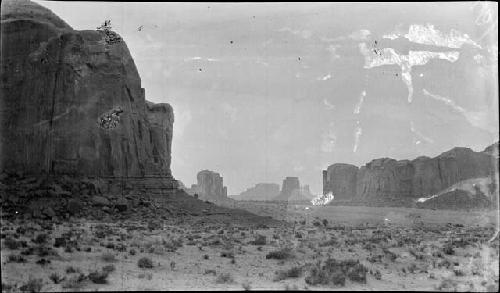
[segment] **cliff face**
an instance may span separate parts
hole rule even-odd
[[[22,171],[26,174],[67,174],[80,176],[129,177],[159,176],[171,179],[170,162],[173,119],[173,109],[167,104],[155,104],[147,102],[136,67],[124,41],[110,43],[104,31],[75,31],[47,9],[28,1],[2,1],[1,27],[2,47],[0,77],[2,81],[1,92],[0,125],[2,134],[0,144],[0,170],[10,172]]]
[[[358,167],[352,165],[346,164],[335,164],[330,166],[325,170],[323,172],[323,194],[327,194],[328,192],[332,192],[339,199],[350,199],[354,197],[356,193],[356,181],[357,177]]]
[[[323,189],[324,194],[332,191],[336,199],[367,201],[374,200],[414,198],[427,197],[437,193],[456,183],[470,178],[487,177],[493,176],[497,170],[496,158],[488,152],[489,148],[484,152],[475,152],[468,148],[455,148],[434,158],[420,157],[412,161],[406,160],[397,161],[389,158],[376,159],[358,169],[356,166],[345,164],[333,164],[327,170],[323,171]]]
[[[227,200],[227,188],[223,184],[223,179],[220,174],[212,171],[206,170],[202,170],[197,175],[197,184],[192,185],[190,193],[193,194],[198,194],[199,199],[211,201],[222,201]]]
[[[282,188],[280,194],[272,200],[285,201],[308,201],[313,198],[309,190],[309,185],[301,186],[298,177],[286,177],[283,181]]]

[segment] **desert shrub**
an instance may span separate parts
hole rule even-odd
[[[26,261],[26,259],[20,255],[9,255],[8,258],[8,262],[19,263],[25,263]]]
[[[270,252],[266,255],[266,259],[272,259],[283,260],[293,258],[294,256],[292,252],[292,249],[288,248],[284,248],[279,250]]]
[[[115,271],[116,269],[114,265],[112,264],[108,265],[107,265],[102,268],[103,271],[106,272],[110,273]]]
[[[338,261],[334,259],[327,259],[321,267],[320,263],[310,269],[309,273],[305,280],[307,284],[313,285],[320,284],[324,285],[332,283],[334,285],[344,286],[346,278],[347,278],[354,282],[362,283],[366,283],[366,276],[368,269],[358,261],[350,260]]]
[[[101,255],[101,259],[105,262],[115,262],[116,260],[116,258],[114,254],[112,253],[106,252]]]
[[[20,291],[25,292],[40,292],[43,286],[43,280],[41,279],[32,279],[30,278],[27,282],[20,287],[19,288]]]
[[[282,270],[276,271],[275,275],[276,273],[275,281],[279,281],[284,280],[290,278],[297,278],[301,276],[302,274],[302,267],[293,267],[287,270]]]
[[[168,250],[174,252],[179,248],[183,247],[183,242],[181,238],[177,238],[179,239],[171,239],[170,241],[162,240],[163,246]]]
[[[42,265],[43,266],[51,263],[51,261],[44,258],[39,259],[37,262],[36,260],[36,264]]]
[[[84,282],[87,278],[88,277],[81,273],[80,274],[72,277],[66,280],[62,285],[63,288],[75,289],[79,289],[83,287],[84,285],[83,280]]]
[[[321,269],[320,265],[318,264],[318,265],[313,267],[309,270],[308,275],[305,279],[305,282],[310,285],[326,285],[330,283],[333,279],[331,275],[328,274],[325,270]],[[345,276],[344,279],[341,285],[343,286],[345,283]]]
[[[211,269],[208,269],[204,271],[204,275],[206,275],[211,274],[215,276],[216,275],[216,271]]]
[[[4,240],[4,245],[8,248],[12,250],[15,250],[21,247],[21,243],[20,242],[13,239],[9,237]]]
[[[153,268],[153,263],[151,259],[147,257],[142,257],[142,258],[138,260],[138,267],[141,268]]]
[[[76,273],[80,272],[79,271],[79,270],[74,268],[73,266],[68,266],[65,271],[66,271],[67,274]]]
[[[325,226],[325,228],[328,224],[328,220],[327,219],[323,219],[322,222],[323,226]]]
[[[225,251],[221,252],[220,256],[223,257],[230,258],[234,258],[234,253],[231,251]]]
[[[246,281],[242,283],[242,286],[245,291],[249,291],[251,290],[251,286],[250,282]]]
[[[152,274],[150,273],[142,273],[138,275],[138,278],[142,279],[146,278],[148,280],[152,280]]]
[[[219,284],[223,284],[230,283],[234,282],[234,280],[230,273],[221,273],[216,279],[216,283]]]
[[[204,256],[203,254],[203,258],[206,260],[210,259],[209,258],[209,255],[205,254]]]
[[[43,233],[42,234],[38,234],[34,240],[33,242],[37,243],[38,244],[44,244],[48,241],[49,237],[47,234]]]
[[[452,245],[450,244],[447,245],[443,247],[443,252],[447,255],[453,255],[455,252]]]
[[[449,279],[445,279],[441,281],[441,283],[437,286],[437,290],[450,291],[456,291],[458,283],[456,281]]]
[[[62,277],[58,274],[56,272],[52,273],[49,277],[49,278],[54,284],[58,284],[65,279],[63,278],[65,277]]]
[[[89,273],[88,277],[93,283],[98,284],[106,284],[107,282],[107,278],[109,274],[109,272],[102,270],[104,271],[94,271],[90,273]]]
[[[136,250],[135,249],[131,249],[129,252],[130,255],[136,255]]]
[[[257,234],[254,240],[254,241],[251,242],[251,244],[256,245],[266,245],[266,237],[263,235]]]
[[[2,282],[1,284],[1,288],[2,292],[14,292],[16,287],[18,286],[15,285],[7,284]]]
[[[328,240],[320,243],[319,245],[320,247],[331,246],[335,246],[339,243],[338,242],[335,238],[332,238]]]

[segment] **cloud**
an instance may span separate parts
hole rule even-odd
[[[452,29],[446,34],[435,28],[434,25],[428,23],[427,25],[415,24],[410,25],[407,33],[403,35],[401,32],[393,32],[385,35],[382,37],[393,40],[402,37],[403,37],[414,43],[442,47],[452,48],[456,49],[460,48],[465,44],[471,45],[477,48],[481,48],[481,46],[475,42],[466,34],[456,30]]]
[[[238,112],[236,108],[228,103],[222,103],[222,109],[225,115],[229,116],[230,120],[233,122],[236,120]]]
[[[335,133],[334,124],[335,123],[331,122],[330,121],[328,130],[324,133],[322,135],[322,141],[321,146],[320,148],[322,152],[329,153],[333,152],[333,151],[335,147],[337,138]]]
[[[365,63],[364,68],[368,69],[385,65],[397,65],[401,67],[402,72],[401,77],[408,89],[408,102],[411,103],[413,96],[413,89],[411,71],[413,66],[421,66],[427,64],[430,59],[440,59],[448,61],[452,63],[458,60],[460,55],[458,51],[439,52],[425,51],[412,51],[410,50],[408,55],[400,55],[392,48],[384,48],[378,52],[372,52],[367,46],[365,42],[359,44],[360,53],[365,56]]]
[[[317,80],[325,81],[329,79],[331,79],[332,75],[331,77],[331,74],[328,74],[322,77],[318,77]]]
[[[366,96],[366,91],[363,91],[360,96],[360,97],[359,101],[355,107],[355,108],[353,113],[355,114],[359,114],[360,112],[361,107],[364,101],[364,97]]]
[[[269,67],[269,63],[265,62],[261,60],[256,60],[255,62],[258,64],[260,64],[267,67],[268,65]]]
[[[434,143],[434,140],[424,135],[419,131],[416,129],[415,129],[413,121],[411,121],[410,124],[410,131],[416,135],[419,139],[414,143],[417,144],[417,145],[421,143],[421,140],[423,140],[428,143]]]
[[[362,135],[362,129],[360,125],[358,120],[357,123],[356,129],[354,135],[354,140],[353,153],[355,153],[357,151],[361,135]]]
[[[369,30],[365,29],[361,29],[361,30],[351,33],[348,37],[354,40],[358,41],[363,40],[367,40],[369,35],[372,33]]]
[[[382,36],[382,38],[394,40],[400,37],[400,35],[396,33],[389,33],[391,34],[386,34]]]
[[[281,32],[288,32],[294,35],[297,35],[305,39],[309,39],[312,35],[312,32],[308,30],[295,30],[291,28],[287,27],[285,27],[278,30],[276,31]]]
[[[320,37],[320,40],[327,43],[331,43],[333,42],[350,40],[359,41],[367,40],[371,33],[369,30],[365,29],[362,29],[355,31],[350,34],[346,36],[341,36],[333,38],[325,37],[326,36]]]
[[[335,105],[331,104],[325,97],[323,100],[324,105],[328,108],[327,109],[331,110],[335,109]]]
[[[185,58],[184,60],[185,62],[196,61],[203,61],[213,62],[217,62],[221,61],[220,59],[212,58],[205,58],[197,56],[193,57]]]
[[[337,45],[331,44],[325,49],[330,53],[332,61],[340,58],[340,55],[337,54],[337,48],[341,47],[339,46],[341,45]]]
[[[463,115],[471,125],[485,130],[489,130],[492,128],[488,124],[488,116],[487,112],[483,111],[477,112],[469,111],[462,107],[456,104],[452,99],[428,92],[426,89],[423,89],[423,94],[436,100],[441,102],[451,108],[455,112]]]

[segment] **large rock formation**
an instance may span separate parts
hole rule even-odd
[[[326,193],[332,192],[337,199],[349,199],[354,197],[356,193],[356,181],[357,177],[358,167],[352,165],[339,163],[330,166],[325,170],[323,172],[323,194],[328,194]]]
[[[199,199],[205,200],[213,202],[223,201],[227,200],[227,188],[223,184],[223,178],[219,173],[207,170],[201,170],[197,175],[197,184],[193,184],[189,193],[192,194],[197,194]]]
[[[388,158],[376,159],[358,169],[356,166],[345,164],[333,164],[327,170],[323,171],[323,194],[332,192],[337,200],[370,201],[386,201],[404,199],[412,199],[432,196],[458,182],[471,178],[494,177],[498,170],[497,158],[492,155],[495,146],[487,148],[484,152],[475,152],[468,148],[457,147],[434,158],[420,157],[414,160],[396,160]]]
[[[280,194],[273,200],[282,201],[295,201],[299,202],[304,201],[309,201],[313,197],[310,192],[308,185],[302,186],[300,184],[299,177],[286,177],[283,181],[282,188]]]
[[[235,196],[235,199],[242,200],[250,200],[263,201],[272,200],[280,194],[280,185],[273,183],[258,183],[253,187],[249,188],[238,196]]]
[[[0,76],[1,80],[0,129],[0,170],[10,173],[20,171],[30,175],[48,174],[106,178],[154,178],[164,187],[176,187],[170,170],[173,117],[172,108],[167,104],[154,104],[146,101],[140,78],[133,60],[125,43],[115,36],[111,42],[110,31],[96,30],[76,31],[48,10],[30,1],[2,1],[1,23],[2,45]]]

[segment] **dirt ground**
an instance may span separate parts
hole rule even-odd
[[[116,223],[90,222],[79,219],[59,223],[37,220],[2,221],[2,291],[10,292],[27,291],[97,291],[122,290],[391,290],[498,291],[499,239],[495,235],[498,218],[495,212],[460,212],[397,208],[319,207],[288,205],[262,205],[246,203],[247,207],[239,206],[262,215],[270,215],[288,222],[274,227],[230,224],[193,224],[198,221],[183,221],[143,222],[125,221]]]

